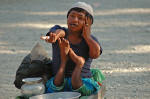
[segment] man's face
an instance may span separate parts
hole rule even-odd
[[[74,11],[72,11],[69,13],[67,21],[68,27],[71,31],[77,32],[82,31],[83,27],[84,23],[85,25],[85,20],[86,16],[84,12],[79,12],[72,10]]]

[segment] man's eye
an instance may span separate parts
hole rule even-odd
[[[76,17],[74,15],[70,15],[70,17]]]
[[[77,19],[82,20],[83,20],[83,17],[80,17]]]

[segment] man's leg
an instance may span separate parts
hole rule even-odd
[[[72,90],[75,91],[79,92],[83,95],[90,95],[96,92],[100,89],[100,87],[97,82],[90,78],[81,78],[81,73],[82,67],[83,67],[85,62],[84,58],[76,55],[72,49],[70,49],[69,54],[70,58],[76,63],[76,66],[73,72],[72,77],[71,84],[72,82]]]
[[[59,37],[58,41],[60,49],[61,61],[60,67],[55,77],[54,82],[55,85],[58,86],[62,85],[62,84],[64,80],[64,73],[67,60],[67,56],[70,48],[69,42],[63,38],[61,40]]]
[[[59,37],[58,41],[60,49],[61,61],[60,67],[55,77],[50,79],[47,83],[46,85],[48,88],[47,92],[51,92],[60,91],[63,89],[65,84],[64,83],[64,76],[65,68],[67,60],[67,56],[69,51],[70,45],[69,47],[69,42],[67,40],[63,39],[60,39]]]
[[[81,87],[83,84],[82,85],[81,75],[81,71],[83,66],[85,62],[85,59],[83,57],[79,56],[78,57],[70,47],[69,54],[70,58],[74,61],[72,62],[75,62],[76,66],[72,74],[72,81],[71,81],[73,89],[77,89]]]

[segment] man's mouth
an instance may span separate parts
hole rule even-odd
[[[77,27],[79,25],[75,24],[70,24],[71,27]]]

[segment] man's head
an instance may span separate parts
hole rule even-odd
[[[87,16],[91,21],[91,24],[90,25],[94,24],[93,23],[93,9],[90,5],[85,3],[86,2],[78,2],[73,5],[72,6],[69,10],[67,14],[67,19],[68,27],[74,26],[74,28],[79,25],[80,25],[82,28],[84,23],[85,25],[85,20]]]
[[[72,6],[69,10],[67,14],[67,19],[68,17],[68,16],[70,13],[70,12],[74,10],[80,12],[85,12],[86,14],[86,16],[90,17],[92,21],[93,24],[93,10],[92,6],[84,2],[78,2],[73,5]]]

